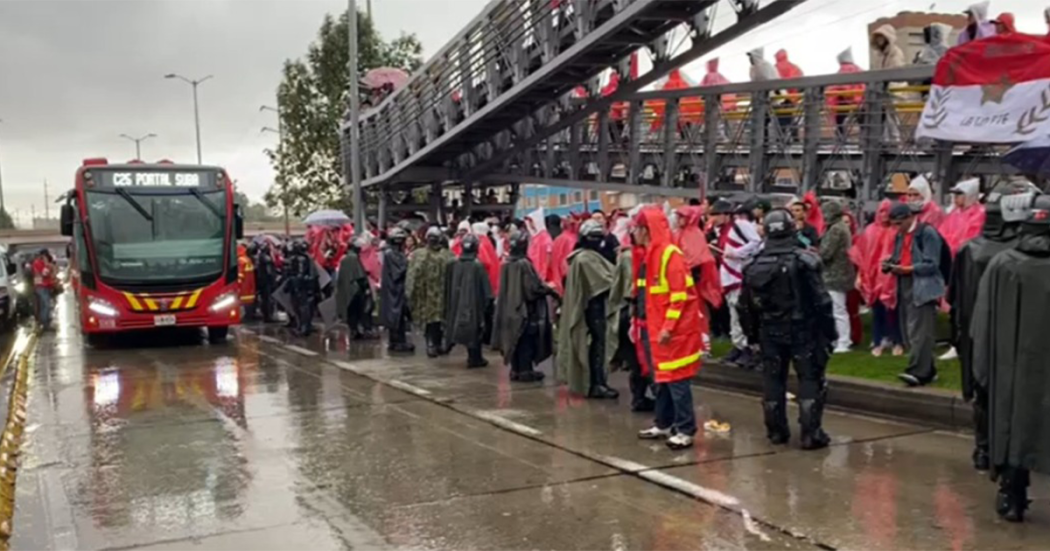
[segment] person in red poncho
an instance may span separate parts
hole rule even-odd
[[[803,71],[795,64],[790,61],[786,50],[782,49],[775,54],[776,63],[775,67],[781,79],[791,79],[802,78],[804,75]],[[780,128],[786,132],[791,139],[797,139],[799,129],[796,123],[797,117],[792,114],[783,114],[777,117],[780,125]],[[789,89],[785,91],[788,95],[779,107],[784,110],[793,109],[799,104],[801,99],[793,96],[799,93],[798,89]]]
[[[939,205],[933,200],[933,194],[929,181],[924,177],[918,176],[910,182],[907,192],[907,202],[912,205],[914,209],[918,209],[918,222],[930,225],[935,229],[939,228],[945,216],[943,211]]]
[[[700,368],[705,336],[702,328],[706,319],[702,311],[700,298],[691,276],[683,253],[673,242],[667,217],[658,207],[646,207],[635,218],[634,241],[645,250],[636,275],[638,308],[646,315],[641,344],[647,344],[657,386],[655,426],[638,433],[641,439],[667,439],[667,445],[672,449],[691,448],[697,428],[692,395],[691,380]]]
[[[557,291],[559,295],[564,295],[564,280],[568,273],[568,257],[576,247],[578,240],[578,228],[581,221],[575,216],[569,216],[562,220],[562,232],[554,239],[552,246],[549,270],[549,282]]]
[[[892,347],[894,357],[903,355],[902,337],[896,308],[897,304],[896,277],[890,273],[883,273],[880,266],[892,255],[896,233],[895,229],[890,225],[889,212],[893,203],[889,200],[884,200],[879,205],[875,218],[856,239],[850,251],[850,258],[857,267],[858,275],[857,286],[865,303],[871,308],[873,314],[872,337],[872,356],[881,356],[887,348]]]
[[[527,253],[528,258],[542,281],[549,282],[548,276],[551,252],[553,241],[550,225],[550,215],[545,219],[536,220],[529,216],[525,220],[530,236]],[[554,216],[557,224],[560,229],[560,219]]]
[[[955,185],[951,190],[954,202],[954,208],[946,216],[938,229],[950,248],[953,255],[968,241],[980,235],[986,218],[984,206],[980,204],[980,181],[976,179],[968,179]]]
[[[829,86],[827,90],[827,102],[837,129],[840,139],[845,139],[849,133],[851,121],[855,121],[857,111],[863,103],[865,87],[863,84],[842,84],[844,85]],[[852,49],[848,48],[840,53],[837,59],[839,63],[839,74],[851,74],[864,72],[861,68],[855,64]]]
[[[675,242],[684,254],[687,264],[701,297],[714,309],[720,308],[723,302],[722,290],[718,265],[711,251],[703,232],[700,227],[703,213],[702,207],[696,206],[683,206],[676,209],[678,230],[675,236]]]

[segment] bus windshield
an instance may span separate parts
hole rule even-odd
[[[100,277],[105,281],[132,284],[144,284],[215,278],[222,275],[226,226],[226,191],[222,189],[206,191],[195,188],[146,192],[140,188],[117,188],[110,190],[92,190],[85,193],[88,218]]]

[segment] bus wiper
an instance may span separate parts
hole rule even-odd
[[[209,209],[217,218],[222,219],[223,215],[222,211],[207,198],[196,188],[190,188],[189,190],[191,194],[195,197]]]
[[[148,221],[152,223],[153,219],[152,215],[125,189],[121,187],[116,187],[116,193],[126,200],[126,201]]]

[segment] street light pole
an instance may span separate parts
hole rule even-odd
[[[201,139],[198,98],[198,86],[209,79],[213,78],[212,74],[199,79],[193,80],[177,74],[171,73],[164,76],[167,79],[178,79],[190,84],[192,88],[194,109],[195,130],[196,136],[197,160],[198,164],[202,164]]]
[[[2,170],[0,170],[0,212],[4,211],[4,201],[2,181]],[[2,119],[0,119],[0,123],[4,123]]]
[[[157,134],[150,133],[143,136],[137,138],[126,134],[120,134],[119,137],[126,139],[135,143],[136,155],[136,160],[141,161],[141,143],[148,139],[157,137]]]
[[[350,119],[350,161],[345,180],[347,184],[352,185],[355,233],[360,236],[365,233],[365,215],[361,177],[360,154],[360,129],[359,125],[360,111],[359,85],[358,78],[358,37],[356,0],[348,0],[348,48]]]
[[[282,176],[281,180],[281,194],[284,222],[286,237],[290,237],[290,219],[289,214],[287,189],[288,183],[286,177]],[[284,137],[283,129],[279,107],[275,108],[265,105],[260,107],[260,111],[271,111],[277,114],[278,117],[277,130],[265,126],[262,130],[264,132],[276,132],[278,135],[279,143],[278,148],[283,156]]]

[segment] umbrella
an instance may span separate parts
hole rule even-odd
[[[1004,155],[1003,161],[1023,173],[1044,176],[1050,176],[1050,135],[1023,143],[1013,148]]]
[[[388,84],[395,90],[399,89],[409,82],[411,75],[400,69],[392,67],[381,67],[370,70],[361,78],[360,83],[364,87],[373,89],[380,88]]]
[[[334,210],[320,210],[312,213],[304,219],[304,224],[312,226],[338,226],[351,223],[351,219],[342,211]]]

